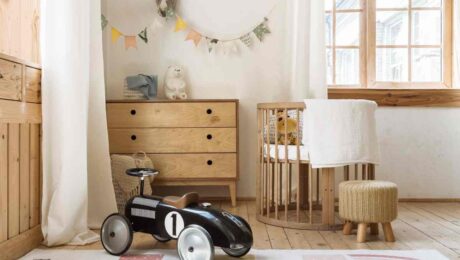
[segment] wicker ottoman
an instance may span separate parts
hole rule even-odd
[[[366,242],[366,235],[367,227],[370,226],[371,230],[371,234],[378,234],[378,223],[382,223],[385,239],[388,242],[394,242],[395,240],[390,222],[397,218],[397,206],[398,194],[396,184],[384,181],[346,181],[339,184],[339,213],[341,218],[345,220],[343,232],[346,235],[350,235],[353,228],[353,223],[358,223],[357,242]]]

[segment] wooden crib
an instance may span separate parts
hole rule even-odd
[[[375,179],[375,168],[373,164],[349,165],[338,168],[311,169],[308,156],[308,147],[304,146],[301,139],[302,116],[305,106],[303,102],[285,102],[283,103],[262,103],[257,105],[258,135],[258,151],[256,185],[256,190],[257,219],[264,223],[282,227],[315,230],[323,230],[340,229],[342,225],[337,213],[335,190],[337,185],[335,175],[343,172],[343,180],[361,179],[368,180]],[[280,132],[288,133],[288,118],[296,120],[297,124],[293,132],[290,132],[289,137],[295,136],[294,140],[288,140],[288,135],[284,134],[278,141]],[[281,123],[281,130],[277,126],[277,122],[284,123],[284,127]]]

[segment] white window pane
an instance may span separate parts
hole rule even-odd
[[[379,45],[404,45],[408,44],[408,11],[378,11],[376,17],[376,43]]]
[[[412,16],[412,40],[413,44],[422,45],[434,45],[441,44],[441,35],[442,31],[441,24],[441,11],[433,10],[424,10],[422,11],[413,11]]]
[[[441,7],[441,0],[412,0],[412,7]]]
[[[332,26],[333,22],[332,20],[333,18],[331,14],[326,14],[325,17],[325,23],[326,29],[325,33],[326,39],[326,45],[328,46],[332,45]]]
[[[376,7],[379,8],[407,8],[408,6],[408,0],[376,0]]]
[[[325,3],[325,10],[327,11],[331,11],[332,9],[333,4],[333,0],[325,0],[324,5]]]
[[[360,0],[336,0],[336,9],[359,9],[360,7]]]
[[[331,48],[327,48],[326,51],[327,73],[327,83],[328,85],[332,85],[333,83],[333,67],[332,60],[333,60],[332,56],[332,52]]]
[[[408,48],[377,48],[376,53],[376,74],[377,81],[386,81],[397,82],[408,81]]]
[[[349,13],[336,13],[336,40],[335,45],[350,45],[359,46],[360,20],[360,13],[356,12]]]
[[[336,84],[341,85],[359,84],[359,49],[341,49],[337,48],[336,51]]]
[[[441,49],[437,48],[413,48],[412,51],[412,81],[417,82],[441,82]]]

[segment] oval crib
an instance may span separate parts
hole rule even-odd
[[[305,106],[303,102],[285,102],[283,103],[261,103],[257,105],[258,135],[258,151],[256,185],[256,191],[257,219],[264,223],[281,227],[316,230],[333,230],[342,228],[342,221],[338,218],[335,192],[337,185],[335,175],[343,172],[343,180],[362,179],[360,180],[375,179],[375,166],[371,164],[349,165],[337,168],[312,169],[308,158],[308,148],[301,141],[302,129],[302,116]],[[288,120],[297,120],[297,125],[293,127]]]

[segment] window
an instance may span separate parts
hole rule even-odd
[[[327,58],[327,79],[329,87],[372,88],[442,88],[451,87],[452,75],[452,0],[325,0],[326,16],[325,15]]]

